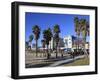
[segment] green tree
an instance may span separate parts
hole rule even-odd
[[[40,36],[40,27],[38,25],[34,25],[36,26],[33,26],[32,31],[34,35],[34,38],[36,42],[36,56],[37,56],[38,44],[38,40]]]
[[[43,37],[45,40],[47,47],[47,59],[51,58],[50,57],[50,55],[48,51],[49,42],[50,42],[52,37],[52,33],[49,28],[48,29],[43,31]]]
[[[54,40],[56,43],[56,59],[58,55],[57,49],[59,40],[60,36],[59,38],[60,28],[58,24],[57,23],[54,27]]]

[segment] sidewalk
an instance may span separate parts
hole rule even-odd
[[[85,55],[80,55],[82,56],[78,56],[73,59],[74,58],[70,58],[65,60],[58,61],[50,65],[49,66],[49,67],[53,67],[61,65],[67,63],[65,64],[75,61],[73,60],[77,60],[85,57]]]
[[[38,63],[32,63],[28,65],[26,65],[26,68],[30,68],[43,67],[52,67],[61,66],[61,65],[70,63],[74,61],[85,57],[85,55],[80,55],[82,56],[78,56],[74,57],[74,59],[70,57],[58,58],[53,59],[55,58],[47,59],[45,59],[45,60]]]

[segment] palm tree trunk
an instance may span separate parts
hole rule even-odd
[[[61,53],[61,57],[63,58],[63,53]]]
[[[85,56],[85,38],[83,38],[84,43],[83,44],[84,54]]]
[[[78,48],[77,47],[78,47],[77,43],[78,39],[78,35],[76,34],[77,39],[76,43],[76,53]]]
[[[56,59],[57,57],[57,42],[56,44]]]
[[[48,47],[48,44],[47,47],[47,59],[49,59]]]
[[[45,54],[45,48],[43,46],[43,58]]]
[[[37,53],[37,48],[38,50],[37,45],[37,39],[36,41],[36,58],[38,56]]]
[[[30,50],[32,50],[32,42],[30,42]]]
[[[79,52],[79,34],[78,37],[78,45],[77,52]]]
[[[29,50],[31,50],[31,42],[28,43],[30,43],[29,46]]]
[[[51,40],[50,42],[50,57],[51,55]]]
[[[84,38],[84,53],[88,58],[88,54],[87,51],[85,47],[86,42],[86,38]]]

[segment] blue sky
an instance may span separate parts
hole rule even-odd
[[[74,30],[74,18],[76,15],[79,19],[84,18],[88,21],[89,21],[89,16],[87,15],[80,15],[76,14],[78,15],[68,14],[58,14],[44,13],[36,13],[26,12],[25,15],[25,41],[28,41],[29,39],[29,35],[34,34],[32,32],[32,28],[34,25],[38,25],[40,27],[41,31],[40,37],[38,41],[40,47],[41,45],[41,40],[43,39],[43,35],[42,34],[43,30],[47,29],[49,26],[52,30],[54,26],[56,24],[58,24],[60,26],[61,34],[60,32],[60,37],[63,38],[66,36],[71,35],[77,36],[76,35],[76,34]],[[35,43],[35,40],[33,40],[33,43]]]

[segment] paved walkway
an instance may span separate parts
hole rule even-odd
[[[82,56],[77,56],[73,59],[74,58],[70,58],[65,60],[58,61],[50,65],[49,66],[49,67],[53,67],[61,65],[65,63],[69,63],[75,60],[77,60],[85,57],[85,55],[80,55]]]

